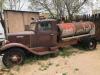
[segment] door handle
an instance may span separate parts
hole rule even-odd
[[[54,36],[54,34],[49,34],[52,36]]]

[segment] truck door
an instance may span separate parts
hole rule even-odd
[[[55,46],[57,42],[57,33],[54,31],[57,31],[53,29],[53,27],[52,22],[48,22],[47,21],[43,22],[39,22],[38,25],[37,38],[38,36],[37,40],[38,46],[41,47],[48,47]]]

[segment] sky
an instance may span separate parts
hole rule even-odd
[[[84,9],[79,12],[79,14],[92,14],[92,8],[93,10],[97,10],[100,9],[100,0],[88,0],[93,3],[92,5],[90,4],[90,5],[84,5]],[[32,11],[28,9],[28,7],[30,5],[30,2],[28,0],[20,0],[21,1],[21,5],[23,5],[22,9],[21,9],[22,11]],[[39,12],[41,12],[40,10]],[[23,5],[24,4],[24,5]]]
[[[84,14],[82,13],[87,14],[92,14],[92,8],[93,10],[100,9],[100,0],[91,0],[89,1],[94,3],[91,5],[84,5],[84,9],[82,10],[81,11],[79,14]],[[20,0],[22,1],[21,4],[25,3],[24,4],[24,5],[22,9],[24,11],[31,11],[28,9],[28,5],[31,4],[27,1],[29,0]]]
[[[28,9],[28,5],[31,4],[27,1],[29,0],[21,0],[21,4],[25,3],[24,4],[24,5],[22,9],[23,11],[27,11]]]

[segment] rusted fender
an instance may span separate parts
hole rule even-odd
[[[6,50],[10,48],[17,47],[23,48],[28,51],[34,54],[38,55],[38,53],[33,50],[32,50],[26,46],[22,44],[18,43],[10,43],[8,44],[7,44],[1,47],[0,49],[0,53],[1,55],[3,51],[4,52]]]

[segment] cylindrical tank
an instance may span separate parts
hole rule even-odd
[[[87,34],[96,26],[91,22],[76,22],[72,23],[64,23],[58,24],[59,27],[62,33],[61,36],[64,37],[78,36],[79,35]]]

